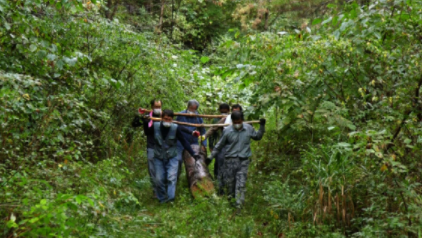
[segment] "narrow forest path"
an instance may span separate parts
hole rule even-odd
[[[226,197],[215,196],[207,198],[193,199],[189,191],[185,171],[181,175],[177,187],[177,193],[175,202],[167,204],[159,204],[157,200],[153,197],[149,184],[147,173],[145,168],[146,164],[141,161],[138,165],[142,166],[137,174],[138,178],[131,183],[133,187],[132,191],[139,201],[140,205],[136,206],[122,207],[120,210],[120,215],[116,218],[119,222],[120,227],[114,235],[117,237],[277,237],[281,237],[282,231],[267,230],[269,224],[278,222],[278,215],[271,212],[267,204],[263,199],[264,194],[262,190],[265,180],[256,173],[251,172],[249,176],[247,185],[246,204],[240,214],[235,214],[235,210],[230,206]],[[208,167],[212,170],[213,163]],[[109,233],[113,234],[112,228]]]

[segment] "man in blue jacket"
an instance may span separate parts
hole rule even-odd
[[[195,114],[199,114],[197,110],[198,110],[199,106],[199,102],[198,101],[193,99],[194,100],[189,100],[187,105],[187,109],[180,112],[181,113]],[[176,121],[197,124],[203,124],[203,119],[199,117],[195,117],[177,116]],[[198,138],[190,134],[183,132],[182,133],[184,137],[191,145],[193,144],[198,145]],[[182,160],[182,156],[184,148],[183,147],[179,140],[177,144],[178,149],[178,153],[177,157],[179,161],[180,164],[179,169],[181,169]],[[186,126],[187,128],[188,129],[193,131],[195,130],[199,131],[202,136],[206,133],[205,128],[201,127],[199,128]],[[201,149],[206,152],[206,141],[205,139],[202,143]],[[179,170],[179,176],[180,174],[180,170]]]
[[[151,183],[153,189],[154,197],[156,196],[155,178],[154,155],[154,136],[152,135],[147,134],[147,132],[148,128],[152,127],[153,123],[152,121],[147,121],[143,123],[141,121],[141,117],[137,115],[134,119],[132,123],[133,128],[134,127],[139,127],[143,125],[144,132],[147,137],[147,165]],[[151,111],[149,115],[151,117],[161,117],[162,100],[154,99],[150,102],[151,107]]]

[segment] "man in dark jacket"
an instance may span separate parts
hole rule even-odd
[[[153,121],[148,119],[151,117],[161,117],[162,109],[162,101],[160,100],[154,99],[150,101],[151,111],[148,115],[144,115],[144,123],[141,122],[141,117],[136,115],[132,123],[132,127],[139,127],[143,125],[144,132],[147,138],[147,152],[148,170],[150,178],[151,186],[152,184],[154,194],[156,194],[155,178],[154,153],[155,140],[153,134],[148,134],[148,130],[153,126]],[[187,134],[196,134],[190,130],[183,126],[179,126],[180,129]]]
[[[223,188],[223,183],[221,175],[219,172],[223,166],[225,158],[225,153],[226,149],[222,148],[220,152],[217,154],[214,165],[214,177],[217,181],[218,185],[218,194],[222,195],[224,192],[222,188]],[[206,140],[208,137],[211,145],[211,139],[215,134],[219,132],[223,133],[223,130],[228,127],[212,127],[206,132],[205,136]],[[229,113],[228,116],[219,120],[216,124],[232,124],[231,116]],[[242,112],[243,111],[242,107],[238,104],[236,104],[232,106],[232,112],[238,111]],[[207,164],[211,163],[212,159],[211,156],[206,159]],[[215,146],[214,144],[213,149],[210,148],[211,152],[212,152]],[[224,112],[229,112],[229,110],[224,110]],[[220,112],[221,110],[221,104],[220,106]],[[227,108],[225,105],[223,108]],[[216,140],[215,144],[218,142]],[[220,137],[218,137],[219,141]]]
[[[175,198],[177,178],[179,163],[177,156],[177,146],[179,142],[184,149],[188,151],[195,160],[200,159],[200,156],[195,154],[191,147],[189,142],[185,138],[181,129],[177,124],[172,123],[174,115],[173,111],[167,109],[162,112],[162,122],[154,122],[152,127],[148,127],[146,133],[150,136],[154,136],[154,147],[153,151],[154,155],[155,179],[156,190],[158,199],[162,203],[173,201]]]
[[[156,191],[154,182],[155,178],[154,155],[154,145],[155,143],[153,135],[149,135],[146,133],[148,129],[148,128],[152,127],[152,121],[148,122],[149,123],[141,123],[141,118],[138,116],[136,116],[132,123],[133,128],[134,127],[138,127],[142,125],[143,124],[143,126],[144,132],[147,137],[147,155],[148,167],[148,171],[150,178],[151,186],[152,184],[154,194],[156,194]],[[149,112],[149,117],[161,117],[161,112],[162,104],[161,100],[153,99],[150,103],[152,112],[150,114]]]
[[[265,132],[265,127],[266,119],[260,119],[260,128],[256,132],[252,126],[243,122],[243,113],[239,111],[236,111],[231,114],[232,124],[225,129],[221,138],[215,147],[210,158],[215,158],[222,149],[226,148],[224,164],[219,172],[222,178],[222,185],[226,189],[228,196],[236,199],[236,206],[240,208],[243,204],[245,199],[245,195],[246,181],[250,158],[252,154],[250,146],[250,140],[261,140]]]

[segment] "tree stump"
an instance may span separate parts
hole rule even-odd
[[[211,175],[209,172],[208,167],[205,162],[207,156],[206,152],[200,150],[200,145],[191,145],[193,151],[197,153],[199,151],[200,158],[195,164],[195,160],[185,149],[183,153],[183,158],[185,166],[187,178],[189,185],[190,191],[194,198],[212,195],[215,191],[214,186]]]

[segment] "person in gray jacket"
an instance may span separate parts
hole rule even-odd
[[[219,176],[221,176],[220,184],[227,193],[230,198],[235,198],[235,203],[238,208],[240,208],[244,202],[245,196],[245,188],[249,164],[251,155],[250,140],[261,140],[265,132],[265,127],[266,119],[260,119],[260,127],[258,131],[255,131],[251,125],[243,123],[243,113],[239,111],[236,111],[231,114],[231,117],[233,124],[229,126],[225,129],[221,138],[212,152],[211,158],[215,158],[222,149],[226,148],[225,159],[220,172],[219,171]]]

